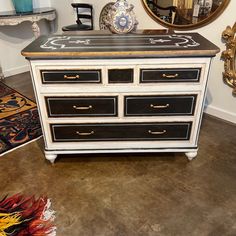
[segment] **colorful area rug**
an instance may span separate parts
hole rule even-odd
[[[36,104],[32,101],[13,89],[0,82],[0,156],[5,154],[10,151],[11,151],[20,146],[36,139],[36,138],[40,137],[42,133],[39,118]]]
[[[20,194],[15,195],[10,197],[5,197],[1,200],[0,198],[0,236],[56,236],[56,227],[52,224],[55,217],[55,212],[50,209],[51,201],[45,197],[39,197],[37,200],[34,196],[28,197],[24,196]]]

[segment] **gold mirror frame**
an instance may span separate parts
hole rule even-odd
[[[234,25],[232,28],[229,26],[224,30],[222,34],[222,38],[226,41],[226,50],[222,52],[222,58],[224,61],[224,66],[223,79],[226,84],[233,88],[233,95],[236,96],[236,21]]]
[[[186,25],[182,25],[172,24],[165,21],[161,19],[156,15],[152,12],[152,10],[148,7],[147,0],[141,0],[145,10],[150,17],[154,19],[157,23],[159,23],[163,26],[167,27],[168,28],[180,30],[190,30],[198,28],[204,26],[208,24],[217,18],[225,9],[228,5],[230,1],[231,0],[224,0],[224,2],[211,14],[206,18],[196,23]]]

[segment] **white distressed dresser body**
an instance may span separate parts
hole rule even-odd
[[[217,51],[216,47],[210,52],[199,54],[199,50],[195,53],[193,45],[190,55],[173,49],[173,53],[164,55],[166,51],[161,54],[148,55],[144,50],[133,53],[126,49],[97,52],[85,49],[82,55],[79,49],[74,54],[67,51],[60,52],[56,55],[50,54],[41,55],[26,49],[23,53],[30,61],[33,83],[40,116],[45,144],[45,157],[53,163],[58,154],[141,152],[184,152],[190,160],[197,155],[199,133],[200,129],[211,59]],[[91,41],[76,39],[79,44],[89,45]],[[154,52],[158,52],[157,47]]]

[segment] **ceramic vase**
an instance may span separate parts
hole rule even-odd
[[[33,5],[32,0],[12,0],[14,6],[16,11],[16,13],[23,13],[32,12],[33,10]]]
[[[124,34],[135,30],[138,23],[137,21],[133,10],[134,6],[130,4],[125,0],[117,0],[110,9],[107,17],[106,24],[109,30],[114,33],[120,34]]]

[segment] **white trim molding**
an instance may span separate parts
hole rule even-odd
[[[217,107],[211,105],[207,105],[205,108],[204,112],[208,114],[219,118],[230,122],[236,124],[236,113],[231,112]]]
[[[4,71],[4,75],[5,79],[7,79],[6,77],[12,76],[15,75],[29,71],[30,69],[29,65],[28,64],[23,66],[17,67],[15,67]]]

